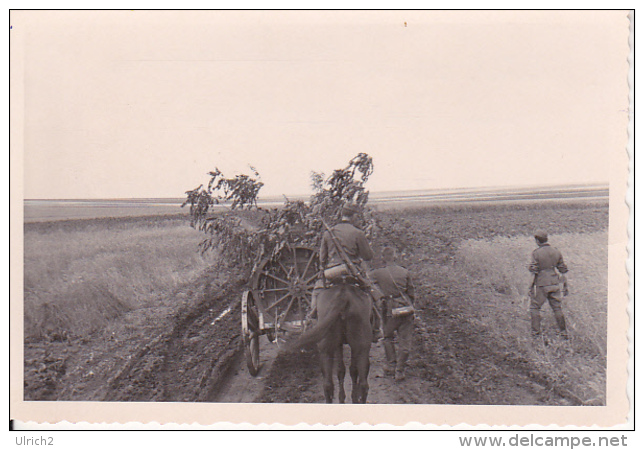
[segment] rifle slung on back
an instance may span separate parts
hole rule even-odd
[[[367,289],[368,293],[373,301],[372,309],[378,317],[380,324],[381,332],[384,336],[384,330],[381,328],[384,326],[382,316],[376,305],[378,305],[384,296],[374,283],[366,276],[362,274],[360,270],[349,257],[342,246],[338,241],[332,230],[326,222],[322,221],[323,225],[329,234],[338,254],[345,264],[350,276],[356,279],[361,286]]]

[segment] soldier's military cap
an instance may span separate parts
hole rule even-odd
[[[343,205],[342,211],[342,215],[348,216],[352,216],[356,214],[358,211],[358,209],[356,205],[351,203],[345,203],[347,204]]]
[[[534,232],[534,237],[539,239],[540,241],[545,242],[547,241],[548,237],[547,232],[543,230],[538,230]]]

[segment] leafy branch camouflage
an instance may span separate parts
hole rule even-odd
[[[258,171],[251,166],[252,175],[239,175],[227,179],[218,168],[208,174],[211,178],[206,188],[201,185],[196,189],[186,192],[187,197],[182,206],[190,205],[191,226],[203,232],[207,236],[200,244],[200,251],[218,250],[230,264],[240,264],[247,267],[257,263],[264,257],[275,258],[286,246],[294,244],[311,246],[317,249],[322,231],[322,219],[332,224],[339,220],[343,205],[350,202],[356,205],[359,211],[357,218],[358,223],[370,237],[375,231],[375,222],[372,211],[367,207],[369,193],[364,187],[373,171],[373,160],[367,153],[360,153],[343,168],[335,170],[326,180],[323,173],[311,172],[311,181],[314,192],[309,201],[292,201],[287,198],[281,207],[268,209],[257,207],[257,197],[263,185]],[[229,204],[229,208],[219,211],[214,210],[214,205]]]

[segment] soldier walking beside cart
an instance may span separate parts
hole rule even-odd
[[[385,375],[395,375],[395,381],[404,381],[406,365],[411,349],[414,314],[413,303],[415,299],[415,291],[410,272],[402,266],[395,264],[396,252],[394,248],[387,247],[382,250],[382,254],[386,267],[372,271],[369,276],[378,286],[384,295],[383,302],[380,309],[383,313],[384,327],[384,345],[387,362],[385,369]],[[394,345],[394,333],[397,333],[398,341],[398,353]]]
[[[541,333],[540,320],[540,310],[543,304],[548,301],[552,309],[562,337],[567,338],[565,320],[561,305],[562,297],[562,291],[559,284],[563,281],[563,296],[568,296],[568,288],[566,276],[568,269],[559,250],[549,244],[547,233],[543,231],[537,231],[534,235],[538,248],[533,251],[529,270],[534,276],[529,289],[531,325],[533,335],[537,336]]]

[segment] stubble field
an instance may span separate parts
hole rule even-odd
[[[549,203],[544,204],[431,207],[379,212],[380,232],[373,244],[376,251],[385,245],[395,245],[401,253],[400,263],[413,271],[420,305],[415,324],[414,348],[407,381],[399,385],[382,376],[383,351],[379,343],[372,348],[369,403],[591,405],[605,404],[606,340],[607,204]],[[119,219],[30,224],[25,227],[25,400],[211,401],[314,402],[323,400],[315,349],[289,355],[264,346],[262,353],[265,363],[257,379],[252,379],[243,366],[239,333],[239,299],[248,275],[226,267],[224,255],[199,256],[195,250],[200,237],[182,218]],[[525,291],[530,279],[526,268],[534,244],[530,234],[536,227],[549,230],[552,241],[563,253],[570,270],[571,295],[563,303],[571,331],[571,340],[563,341],[555,334],[552,314],[547,305],[542,310],[545,339],[531,340]],[[246,386],[247,394],[239,395],[239,386]]]

